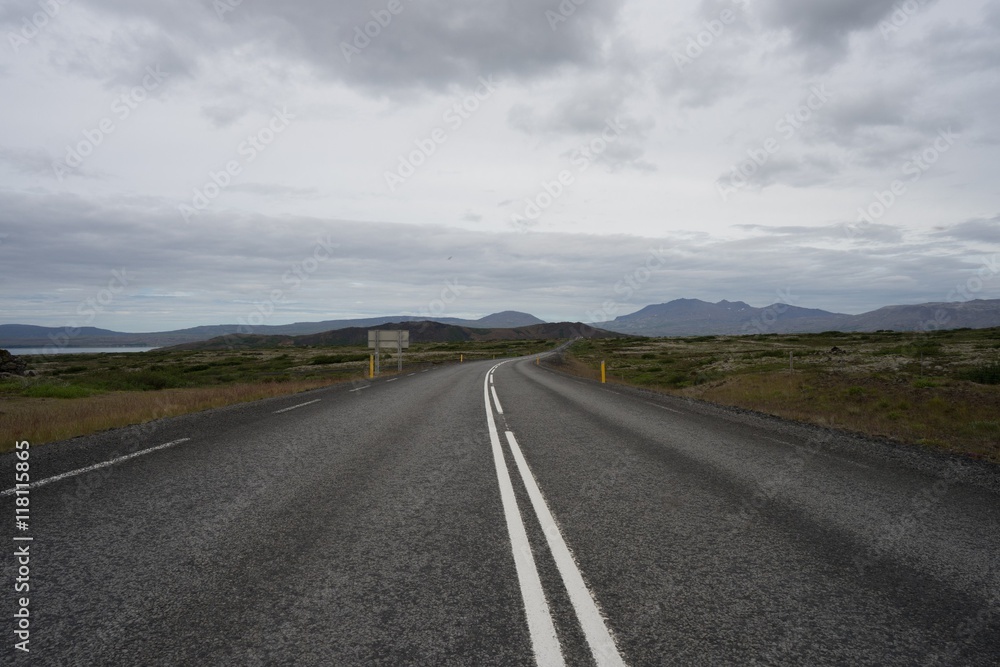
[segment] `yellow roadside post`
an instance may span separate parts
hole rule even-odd
[[[369,379],[374,379],[374,355],[370,353],[369,358]]]
[[[604,360],[602,360],[601,365],[601,383],[606,383],[606,365]]]
[[[460,354],[460,363],[464,363],[464,354]]]

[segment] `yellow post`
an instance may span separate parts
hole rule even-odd
[[[464,354],[460,354],[460,363],[464,363]]]
[[[536,357],[536,366],[540,365],[540,357]]]
[[[606,365],[604,360],[602,360],[601,365],[601,383],[606,383]]]
[[[370,353],[369,364],[369,379],[374,379],[374,355]]]

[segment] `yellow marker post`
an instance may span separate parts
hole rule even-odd
[[[460,354],[460,363],[463,363],[464,361],[464,354]]]
[[[606,383],[606,365],[604,360],[602,360],[601,365],[601,383]]]
[[[536,366],[540,365],[540,357],[536,357]]]
[[[374,355],[370,354],[369,357],[369,379],[374,379]]]

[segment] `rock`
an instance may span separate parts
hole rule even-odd
[[[840,348],[836,346],[835,346],[830,350],[830,354],[847,354],[847,351]]]
[[[27,362],[22,359],[11,354],[8,350],[0,349],[0,373],[7,373],[20,376],[25,375],[27,368]]]

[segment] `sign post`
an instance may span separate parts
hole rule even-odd
[[[403,349],[408,349],[409,345],[409,331],[405,330],[368,330],[368,348],[374,348],[373,376],[380,375],[380,350],[384,348],[397,351],[397,367],[398,371],[402,372],[402,363]]]

